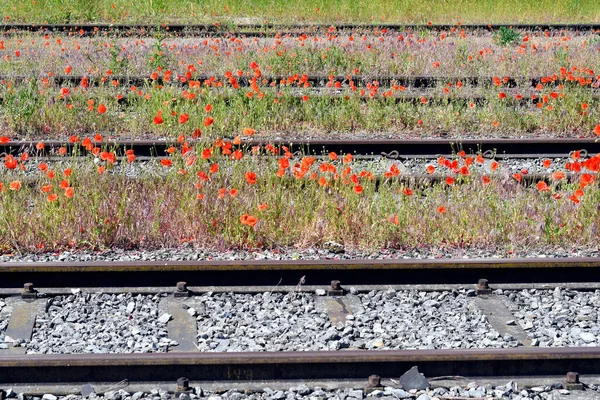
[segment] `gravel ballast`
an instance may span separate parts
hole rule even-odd
[[[116,353],[135,352],[139,353],[156,352],[163,352],[176,343],[168,338],[166,323],[159,312],[159,305],[162,295],[157,295],[105,294],[99,293],[91,294],[77,293],[69,296],[59,296],[49,299],[46,313],[38,316],[31,341],[26,344],[27,353],[55,354],[60,353]]]
[[[503,337],[493,329],[479,311],[468,309],[467,291],[441,292],[390,291],[357,295],[363,308],[355,311],[343,324],[332,326],[327,314],[318,310],[313,296],[308,294],[291,294],[267,293],[255,295],[239,294],[206,294],[195,299],[198,325],[198,346],[200,351],[291,351],[338,350],[347,348],[370,349],[414,349],[512,347],[519,345],[511,336]]]
[[[22,254],[24,255],[10,254],[0,255],[0,262],[82,262],[157,261],[207,261],[260,260],[319,260],[340,259],[345,260],[368,259],[440,259],[461,258],[465,259],[480,258],[489,259],[532,258],[541,258],[546,259],[576,257],[600,257],[600,247],[586,248],[581,247],[573,248],[566,248],[558,247],[534,249],[510,249],[492,248],[488,249],[468,248],[427,247],[398,249],[381,249],[370,251],[341,247],[343,252],[332,252],[325,245],[317,248],[300,249],[292,247],[280,247],[273,249],[232,249],[224,250],[197,248],[185,244],[178,248],[166,249],[131,250],[115,249],[100,251],[92,251],[86,250]]]
[[[557,288],[553,290],[525,290],[511,293],[507,296],[518,306],[518,310],[514,314],[520,324],[528,333],[533,345],[543,347],[588,346],[598,346],[600,342],[600,316],[598,309],[600,302],[600,289],[592,292],[574,291]]]
[[[8,326],[10,318],[10,309],[5,300],[6,299],[0,298],[0,349],[8,348],[8,344],[4,343],[5,332]]]
[[[547,400],[572,397],[572,392],[563,388],[561,383],[522,388],[516,382],[510,381],[502,385],[479,385],[474,382],[467,384],[445,387],[441,386],[424,390],[414,390],[406,391],[397,387],[390,386],[368,393],[361,387],[337,389],[330,389],[318,387],[311,387],[303,384],[283,390],[272,389],[267,386],[261,390],[230,390],[223,392],[214,392],[196,387],[189,393],[179,395],[160,389],[154,389],[148,392],[129,392],[123,389],[110,391],[103,394],[92,393],[87,399],[116,400],[154,400],[177,399],[183,400],[198,399],[223,400],[271,400],[294,399],[329,399],[346,400],[370,398],[389,399],[438,400],[446,398],[474,398],[524,400]],[[77,400],[85,398],[79,395],[57,396],[50,394],[35,397],[18,394],[9,389],[10,398],[38,400]],[[592,399],[599,394],[600,387],[594,385],[588,385],[585,392],[580,393],[577,398],[586,399]]]

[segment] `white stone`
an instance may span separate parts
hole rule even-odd
[[[164,324],[168,322],[171,319],[172,315],[167,313],[164,313],[158,318],[158,322],[162,324]]]

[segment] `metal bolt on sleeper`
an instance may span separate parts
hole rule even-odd
[[[583,390],[583,385],[584,384],[580,383],[579,377],[579,373],[575,372],[568,372],[566,378],[566,384],[565,386],[567,390]]]
[[[21,298],[26,299],[33,299],[37,298],[37,292],[34,288],[34,287],[33,283],[25,283],[24,286],[23,290],[21,294]]]
[[[183,281],[179,281],[176,285],[176,289],[174,293],[174,297],[187,297],[191,294],[190,293],[187,287],[187,283]]]
[[[341,286],[341,284],[339,280],[332,280],[329,288],[327,292],[328,297],[329,296],[340,296],[344,295],[344,290]]]
[[[365,388],[366,393],[370,393],[376,390],[381,390],[382,388],[381,381],[381,377],[378,375],[370,375],[368,378],[366,387]]]
[[[177,387],[175,392],[178,394],[189,392],[191,391],[189,379],[185,377],[181,377],[177,379]]]
[[[479,295],[489,295],[492,293],[492,289],[489,287],[488,280],[486,279],[479,279],[478,282],[476,290],[476,294]]]

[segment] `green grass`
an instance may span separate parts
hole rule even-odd
[[[282,23],[299,22],[314,22],[337,23],[345,22],[378,23],[463,23],[567,23],[598,22],[600,18],[600,9],[596,0],[567,0],[559,2],[551,0],[373,0],[364,2],[353,0],[326,1],[322,0],[302,0],[298,1],[280,0],[239,0],[224,2],[213,0],[26,0],[20,1],[0,0],[0,14],[6,22],[56,23],[109,22],[163,23],[170,22],[192,23],[213,22],[231,23],[242,22],[260,23],[265,21]]]

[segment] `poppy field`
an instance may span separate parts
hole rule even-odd
[[[454,9],[447,16],[437,15],[432,2],[407,2],[390,13],[387,2],[339,2],[339,9],[330,10],[330,3],[308,1],[296,21],[382,22],[375,16],[387,14],[388,22],[455,22],[449,30],[330,29],[294,35],[180,37],[161,32],[148,36],[131,36],[17,32],[0,36],[0,144],[32,139],[38,145],[0,156],[0,252],[9,254],[80,249],[93,250],[175,248],[183,245],[217,249],[294,247],[311,249],[331,240],[362,250],[440,247],[452,250],[468,248],[516,251],[526,248],[595,248],[600,238],[600,155],[568,148],[560,160],[540,159],[535,162],[550,178],[528,184],[529,171],[499,159],[484,159],[481,153],[456,152],[452,157],[422,160],[417,169],[426,176],[443,176],[437,181],[401,179],[404,173],[392,162],[360,159],[359,154],[299,154],[267,143],[275,139],[358,138],[418,138],[551,137],[555,138],[600,137],[600,35],[594,31],[516,30],[474,31],[463,28]],[[244,1],[222,9],[216,3],[184,1],[162,2],[98,1],[82,4],[45,1],[17,4],[0,0],[5,22],[186,22],[204,20],[225,25],[242,16]],[[555,12],[567,22],[593,20],[599,11],[584,1],[535,14],[522,2],[502,1],[501,13],[479,8],[476,14],[463,16],[467,22],[556,22]],[[120,154],[104,142],[117,139],[168,139],[173,146],[153,159],[141,159],[132,149]],[[61,147],[49,158],[41,153],[49,139],[74,145],[76,156]],[[291,5],[283,1],[273,18],[287,23]],[[253,18],[271,4],[259,1],[244,17]],[[244,143],[247,138],[264,138],[265,145],[252,147]],[[363,13],[375,19],[362,21]]]
[[[124,38],[21,34],[0,40],[0,95],[2,123],[6,136],[33,139],[65,139],[75,133],[101,132],[115,138],[176,137],[197,129],[196,137],[232,137],[248,125],[265,137],[341,137],[349,135],[403,137],[449,136],[454,137],[514,137],[531,136],[592,137],[600,107],[599,34],[547,31],[520,34],[513,44],[500,44],[497,34],[468,32],[458,26],[449,31],[401,32],[376,29],[367,33],[330,31],[311,35],[262,38]],[[420,85],[414,77],[428,77]]]

